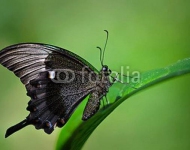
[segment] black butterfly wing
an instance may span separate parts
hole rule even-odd
[[[28,43],[24,44],[19,44],[8,47],[0,51],[0,63],[7,68],[15,73],[15,75],[19,77],[22,83],[26,86],[27,94],[31,99],[28,104],[27,110],[29,110],[30,114],[25,121],[28,123],[22,123],[23,127],[29,124],[33,124],[38,129],[43,128],[46,133],[51,133],[55,126],[63,126],[67,121],[74,110],[81,101],[95,88],[95,84],[90,83],[87,75],[91,74],[91,78],[96,78],[98,71],[90,64],[86,61],[77,55],[67,50],[57,47],[49,45],[43,44]],[[65,70],[69,69],[74,71],[75,78],[72,82],[68,83],[58,83],[52,81],[52,73],[56,75],[56,70],[60,69]],[[85,71],[84,80],[81,76],[81,71]]]

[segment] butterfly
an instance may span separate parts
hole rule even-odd
[[[89,96],[88,100],[83,112],[82,120],[87,120],[93,116],[99,109],[101,100],[107,93],[112,83],[110,78],[111,70],[105,65],[103,65],[103,59],[108,37],[108,33],[106,29],[107,36],[106,43],[103,51],[99,48],[101,53],[100,58],[102,66],[101,70],[99,71],[84,59],[68,50],[55,46],[39,43],[23,43],[9,46],[0,51],[0,64],[12,71],[18,77],[25,86],[28,95],[31,99],[28,103],[27,110],[30,111],[29,115],[21,122],[7,129],[5,136],[6,138],[15,132],[29,125],[34,125],[36,129],[44,129],[44,133],[50,134],[53,132],[55,127],[63,127],[67,122],[78,105],[88,96]]]

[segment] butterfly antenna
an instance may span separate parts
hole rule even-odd
[[[104,48],[102,54],[102,60],[101,58],[102,65],[104,60],[104,55],[107,44],[108,38],[108,34],[109,34],[107,30],[103,30],[106,32],[106,40]]]
[[[105,50],[107,45],[108,37],[108,31],[107,30],[103,30],[105,31],[107,36],[106,39],[105,45],[103,51],[102,50],[100,47],[96,47],[100,50],[100,61],[102,66],[103,66],[104,56]]]
[[[101,66],[103,66],[102,57],[102,49],[100,47],[96,47],[100,50],[100,58]]]

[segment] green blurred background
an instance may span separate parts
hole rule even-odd
[[[107,29],[110,33],[104,61],[111,69],[119,71],[121,66],[130,66],[130,71],[137,70],[141,72],[166,66],[186,57],[190,57],[190,0],[119,0],[115,1],[111,0],[85,0],[81,1],[49,0],[28,1],[14,0],[0,0],[0,49],[15,43],[28,42],[35,42],[46,43],[59,46],[70,50],[78,54],[87,60],[97,68],[100,68],[99,53],[95,46],[103,46],[105,42],[105,34],[102,30]],[[85,150],[113,150],[117,149],[122,150],[190,150],[190,103],[189,99],[190,79],[190,75],[187,75],[172,79],[147,89],[131,97],[120,106],[108,117],[99,126],[93,133],[83,148]],[[32,150],[45,149],[50,150],[54,149],[60,129],[57,128],[51,135],[46,135],[42,130],[36,131],[33,126],[28,127],[5,139],[4,136],[6,129],[25,118],[29,114],[25,109],[29,99],[26,95],[25,88],[15,76],[4,67],[0,66],[0,118],[1,122],[0,135],[0,149],[5,150],[13,150],[21,149]]]

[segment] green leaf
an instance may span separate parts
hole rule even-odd
[[[108,96],[109,101],[111,101],[111,103],[100,109],[93,117],[86,121],[81,121],[82,111],[85,103],[84,101],[82,105],[71,118],[71,119],[62,130],[59,136],[56,147],[57,150],[61,150],[65,149],[70,150],[80,150],[88,138],[91,134],[102,121],[119,105],[125,100],[132,95],[146,88],[161,82],[168,79],[188,73],[190,73],[190,58],[186,58],[166,67],[145,72],[141,74],[140,75],[140,82],[136,83],[132,82],[128,84],[115,83],[110,89]]]

